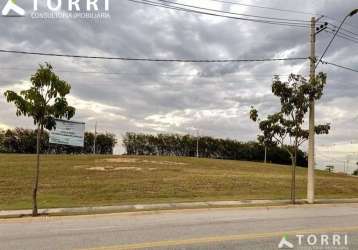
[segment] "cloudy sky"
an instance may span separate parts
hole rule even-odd
[[[60,58],[0,53],[1,67],[0,92],[10,89],[19,90],[27,86],[29,78],[41,62],[50,62],[60,76],[73,86],[69,102],[78,109],[74,120],[85,121],[87,130],[92,130],[97,120],[100,132],[114,132],[119,138],[127,131],[158,133],[163,132],[194,133],[197,128],[202,135],[243,140],[256,140],[257,126],[248,119],[249,106],[254,105],[265,114],[278,109],[278,99],[271,94],[271,78],[277,73],[283,80],[291,73],[308,74],[308,61],[232,63],[193,63],[137,62]],[[0,49],[83,55],[160,58],[167,59],[237,59],[292,57],[308,57],[309,28],[280,26],[183,12],[145,5],[124,0],[110,0],[110,18],[97,20],[83,19],[33,19],[28,15],[24,17],[0,17]],[[324,96],[317,106],[317,122],[332,122],[331,135],[317,137],[318,151],[317,155],[320,165],[333,164],[343,166],[343,160],[349,159],[352,169],[358,157],[354,152],[358,152],[357,98],[358,90],[357,73],[322,64],[318,70],[328,73],[328,84]],[[226,11],[279,18],[310,20],[311,14],[325,15],[324,21],[334,25],[353,9],[358,7],[355,0],[289,0],[234,0],[223,3],[211,0],[181,0],[176,2]],[[337,37],[324,60],[358,69],[358,43]],[[2,93],[0,99],[0,127],[34,127],[30,118],[16,118],[13,105],[7,104]],[[358,15],[348,20],[344,27],[348,35],[358,37]],[[322,32],[317,36],[317,55],[321,54],[333,34]],[[228,2],[298,11],[306,14],[281,11],[238,5]],[[27,12],[31,12],[32,1],[17,1]],[[1,0],[0,5],[4,6],[7,1]]]

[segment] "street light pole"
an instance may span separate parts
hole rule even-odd
[[[307,201],[311,204],[315,202],[314,181],[315,155],[315,103],[312,99],[310,103],[309,118],[309,133],[308,156],[308,169],[307,192]],[[316,63],[315,50],[315,46],[316,36],[315,29],[316,21],[314,17],[311,20],[310,52],[310,82],[315,78],[315,71],[330,47],[345,22],[348,18],[353,16],[358,13],[358,9],[355,9],[348,14],[342,21],[331,40],[318,61]]]
[[[340,25],[336,31],[334,35],[330,41],[328,45],[324,51],[320,59],[317,63],[315,67],[316,69],[320,63],[321,63],[323,58],[332,44],[335,38],[339,32],[345,22],[348,18],[353,16],[358,13],[358,9],[356,9],[352,11],[346,16],[345,17],[342,21]]]

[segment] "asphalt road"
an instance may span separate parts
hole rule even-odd
[[[0,249],[24,249],[28,250],[61,249],[100,249],[104,250],[119,249],[278,249],[278,245],[283,236],[287,234],[287,240],[294,245],[295,249],[358,249],[358,204],[343,204],[341,205],[323,205],[291,207],[261,208],[242,208],[208,209],[133,213],[102,215],[41,218],[34,219],[30,218],[6,220],[0,220]],[[302,237],[300,246],[298,237]],[[295,236],[302,233],[303,236]]]

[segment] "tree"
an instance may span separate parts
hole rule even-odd
[[[5,135],[5,131],[4,130],[0,130],[0,153],[5,153],[6,151],[6,150],[4,146]]]
[[[123,137],[123,145],[125,148],[128,155],[142,155],[179,156],[196,157],[196,153],[197,137],[189,135],[169,134],[156,134],[126,133]],[[262,156],[264,153],[264,146],[256,142],[242,142],[235,140],[214,138],[206,136],[201,136],[199,143],[199,151],[200,157],[207,158],[254,161],[262,161]],[[274,145],[270,149],[270,162],[280,164],[291,164],[291,161],[287,152],[281,148]],[[297,162],[300,166],[307,167],[307,158],[305,153],[299,149],[297,157]]]
[[[267,154],[268,148],[275,147],[276,145],[270,138],[266,138],[265,136],[260,135],[259,134],[258,139],[259,144],[263,146],[264,148],[264,162],[266,165],[267,161]]]
[[[115,145],[116,145],[117,141],[114,134],[107,133],[105,134],[98,134],[96,137],[96,152],[99,154],[113,154],[113,150]]]
[[[326,171],[330,172],[329,173],[333,172],[333,171],[335,167],[331,165],[327,165],[329,166],[326,166]]]
[[[36,149],[37,161],[32,194],[33,206],[32,216],[38,216],[37,201],[37,196],[40,168],[40,144],[44,128],[50,130],[54,129],[56,125],[55,118],[62,118],[71,119],[75,113],[75,108],[68,105],[66,97],[70,92],[71,87],[67,82],[62,80],[53,72],[53,68],[50,64],[46,63],[45,66],[41,65],[34,75],[31,76],[31,86],[28,90],[24,90],[17,94],[16,92],[8,90],[4,94],[8,103],[14,103],[17,109],[16,114],[18,116],[25,116],[32,117],[37,128]]]
[[[354,176],[358,176],[358,169],[356,169],[353,173]]]
[[[281,105],[280,111],[268,116],[266,120],[260,120],[258,117],[258,111],[253,107],[251,106],[250,117],[254,122],[258,122],[262,135],[260,135],[259,139],[267,143],[279,145],[289,153],[292,163],[291,194],[292,203],[295,203],[296,197],[295,198],[297,156],[299,148],[309,137],[309,131],[302,128],[305,116],[309,108],[309,104],[311,100],[317,100],[321,98],[326,81],[326,75],[321,73],[310,82],[308,82],[303,76],[291,74],[289,77],[287,82],[282,82],[278,76],[275,75],[272,86],[272,91],[275,96],[279,97]],[[329,124],[315,126],[315,130],[317,134],[328,134],[331,125]]]
[[[356,169],[353,173],[354,176],[358,176],[358,169]],[[358,162],[355,164],[358,165]]]

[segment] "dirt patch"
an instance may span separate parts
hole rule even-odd
[[[100,167],[94,167],[86,168],[87,170],[94,171],[128,171],[126,170],[133,171],[142,171],[142,168],[136,167],[120,167],[106,166],[102,166]]]
[[[77,169],[83,169],[91,167],[92,166],[86,165],[77,165],[72,168]]]
[[[109,159],[97,160],[97,162],[101,162],[116,163],[134,163],[138,162],[138,159],[134,158],[107,158]]]
[[[138,167],[117,167],[112,170],[118,171],[127,170],[142,171],[142,168]]]
[[[161,165],[174,166],[183,165],[187,165],[186,163],[169,161],[163,161],[147,160],[143,160],[136,158],[108,158],[106,159],[98,160],[95,162],[99,163],[103,162],[112,163],[147,163]]]
[[[107,171],[105,167],[89,167],[91,168],[86,168],[87,170],[96,171]]]
[[[187,165],[186,163],[169,161],[141,160],[143,159],[133,158],[105,158],[107,159],[96,160],[94,166],[88,165],[82,165],[74,166],[75,169],[85,169],[91,171],[104,171],[102,172],[109,171],[142,171],[143,169],[142,167],[138,167],[141,163],[144,164],[162,165],[171,166],[178,166]],[[133,167],[129,166],[120,166],[120,164],[132,164],[130,163],[137,164]],[[145,168],[150,171],[154,171],[158,169],[159,168],[153,167],[149,167],[151,168]],[[104,162],[105,166],[101,166]]]
[[[180,162],[164,161],[154,161],[144,160],[140,162],[147,163],[162,165],[188,165],[185,163]]]

